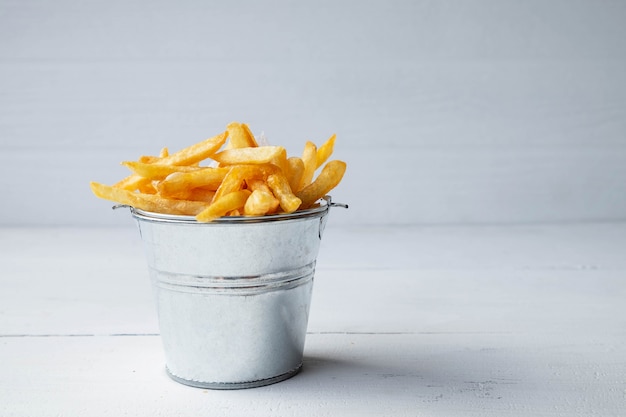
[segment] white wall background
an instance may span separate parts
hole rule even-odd
[[[344,183],[332,193],[337,201],[350,203],[351,209],[332,216],[342,224],[578,221],[626,219],[626,0],[491,0],[265,1],[160,1],[0,0],[0,225],[118,225],[130,223],[129,216],[110,211],[111,204],[90,195],[89,180],[112,183],[127,174],[118,162],[157,152],[164,145],[174,151],[220,131],[232,120],[247,122],[257,134],[263,132],[272,143],[285,145],[290,153],[299,153],[306,139],[320,143],[334,132],[338,134],[335,156],[349,163]]]

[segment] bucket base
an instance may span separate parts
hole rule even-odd
[[[301,370],[302,364],[301,362],[297,367],[283,374],[269,378],[260,380],[243,382],[208,382],[189,380],[179,377],[171,373],[169,369],[166,366],[166,372],[171,379],[182,384],[194,387],[218,390],[231,390],[253,388],[269,385],[283,381],[292,377],[298,373]]]

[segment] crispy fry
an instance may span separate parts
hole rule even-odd
[[[182,166],[163,164],[159,162],[149,163],[145,163],[133,161],[125,161],[120,164],[122,164],[141,177],[154,180],[155,179],[160,180],[175,172],[193,172],[204,169],[199,167]]]
[[[279,205],[279,201],[272,194],[262,190],[258,189],[253,191],[247,200],[244,206],[244,214],[251,216],[260,216],[275,211]]]
[[[285,176],[279,173],[268,176],[267,183],[274,195],[279,201],[280,205],[284,212],[290,213],[298,209],[301,203],[300,199],[294,195]]]
[[[145,210],[168,214],[198,215],[198,221],[209,221],[221,216],[260,215],[282,212],[290,213],[299,209],[307,209],[338,184],[346,169],[345,163],[340,161],[326,162],[332,154],[336,138],[334,134],[318,148],[313,142],[307,141],[300,157],[289,157],[284,146],[268,146],[261,136],[264,147],[259,145],[247,124],[232,121],[224,132],[171,154],[166,146],[162,148],[157,156],[143,155],[136,161],[121,162],[133,173],[111,186],[91,182],[91,189],[96,196]],[[208,158],[212,159],[209,167],[199,165]],[[313,181],[317,168],[322,168],[320,175]]]
[[[145,164],[158,163],[162,158],[159,156],[145,155],[143,155],[138,158],[138,162],[145,163]]]
[[[96,182],[90,182],[92,192],[98,197],[134,207],[142,210],[161,213],[188,215],[196,215],[207,207],[207,203],[195,201],[177,200],[172,200],[163,198],[157,195],[138,193],[111,186],[104,185]]]
[[[213,202],[219,200],[221,197],[236,191],[243,189],[246,174],[249,174],[250,172],[249,166],[245,165],[231,167],[218,188],[213,198]]]
[[[227,131],[190,146],[174,153],[164,158],[162,158],[161,163],[175,165],[188,165],[199,162],[212,156],[225,143],[227,136]]]
[[[249,190],[240,190],[225,195],[213,202],[205,209],[195,216],[199,222],[208,222],[224,215],[233,210],[237,210],[243,208],[247,200],[251,193]]]
[[[132,191],[140,189],[144,187],[150,183],[150,179],[146,179],[134,173],[121,180],[114,184],[113,187],[122,189]]]
[[[308,186],[296,193],[296,196],[301,199],[302,203],[300,208],[305,209],[310,207],[318,200],[326,195],[331,190],[337,186],[341,180],[346,170],[346,163],[338,160],[334,160],[327,163],[322,170],[317,178]]]
[[[284,148],[280,146],[259,146],[261,147],[226,149],[209,157],[223,165],[250,164],[257,164],[268,163],[281,154],[284,150]]]
[[[249,142],[251,147],[257,147],[259,146],[257,141],[249,126],[245,123],[242,123],[242,126],[244,130],[245,130],[248,137]]]
[[[157,190],[153,181],[149,180],[145,181],[143,181],[137,186],[137,190],[139,193],[148,194],[156,194]]]
[[[247,125],[237,122],[231,122],[227,127],[228,134],[229,138],[229,149],[239,148],[254,147],[258,146],[255,139]]]
[[[213,137],[197,143],[168,156],[159,159],[160,164],[179,165],[190,165],[206,159],[215,153],[224,143],[227,137],[227,131]],[[132,191],[138,189],[140,185],[146,181],[142,176],[132,174],[114,185],[117,187]]]
[[[288,167],[285,175],[287,178],[290,186],[292,190],[298,190],[301,179],[304,172],[304,163],[300,157],[291,157],[287,159],[287,163]]]
[[[270,163],[278,167],[284,175],[287,175],[289,168],[286,149],[283,148],[278,154],[277,156],[270,161]]]
[[[265,179],[269,175],[278,171],[277,167],[271,164],[260,164],[256,165],[233,165],[224,178],[214,197],[214,200],[218,199],[223,196],[232,192],[242,189],[245,181],[256,179]]]
[[[196,201],[203,201],[209,203],[212,201],[215,194],[215,190],[206,189],[201,187],[199,188],[195,188],[190,190],[187,200]]]
[[[310,184],[313,178],[316,169],[317,161],[317,149],[315,144],[309,141],[305,142],[305,147],[302,154],[302,160],[304,164],[304,170],[301,178],[300,183],[296,191],[298,191],[302,189]]]
[[[267,183],[262,179],[257,179],[251,178],[253,179],[247,179],[246,182],[246,188],[252,191],[260,190],[268,193],[273,194],[272,193],[271,189],[267,186]]]
[[[170,197],[164,197],[168,198],[181,200],[198,201],[209,203],[212,201],[215,194],[215,190],[206,189],[206,188],[199,187],[197,188],[185,189],[181,191],[175,195]]]
[[[316,158],[316,169],[322,166],[326,162],[333,152],[334,148],[334,144],[336,139],[336,134],[333,134],[328,140],[317,149]]]
[[[215,168],[205,167],[207,168],[201,168],[192,172],[175,172],[169,175],[162,181],[158,184],[157,189],[160,195],[165,197],[176,196],[183,194],[189,189],[201,187],[214,190],[218,189],[230,169],[229,167]]]

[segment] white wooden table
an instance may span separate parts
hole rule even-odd
[[[63,228],[0,228],[0,359],[0,416],[93,416],[304,415],[327,416],[364,415],[386,416],[626,416],[626,223],[454,227],[346,228],[330,222],[326,230],[318,262],[303,370],[293,378],[271,386],[237,391],[213,391],[183,386],[165,375],[161,344],[140,239],[134,227],[105,229]]]

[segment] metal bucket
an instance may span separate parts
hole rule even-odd
[[[145,250],[154,290],[167,372],[175,380],[186,385],[215,389],[236,389],[263,386],[284,380],[296,374],[301,369],[316,260],[329,209],[333,204],[328,197],[319,207],[299,212],[258,217],[224,217],[209,223],[198,223],[193,217],[157,214],[130,208],[137,221]]]

